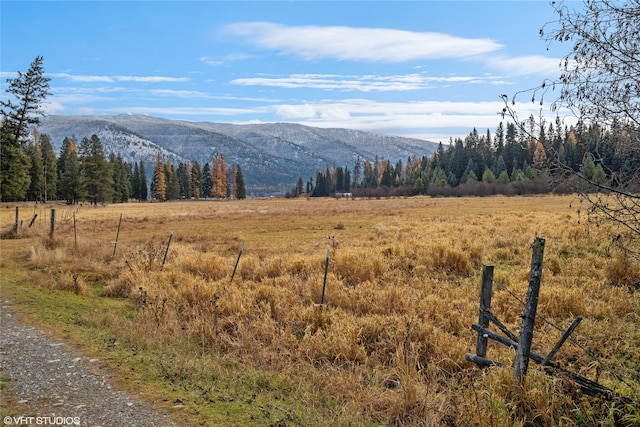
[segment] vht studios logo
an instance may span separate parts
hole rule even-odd
[[[66,417],[58,416],[42,417],[20,416],[15,417],[9,416],[5,416],[2,422],[6,425],[49,425],[53,426],[58,425],[58,426],[67,425],[80,425],[80,417]]]

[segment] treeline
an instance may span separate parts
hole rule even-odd
[[[10,180],[3,180],[2,201],[14,201],[23,200],[41,202],[56,200],[65,200],[71,205],[85,200],[93,204],[126,202],[132,199],[143,201],[154,199],[162,201],[189,198],[247,198],[242,171],[238,164],[228,168],[222,154],[216,153],[211,166],[208,162],[202,166],[197,162],[179,163],[176,167],[158,154],[150,185],[143,161],[133,163],[125,162],[119,154],[105,154],[103,145],[97,135],[81,139],[80,144],[69,138],[64,139],[59,156],[55,153],[49,137],[35,131],[32,140],[15,144],[13,156],[19,163],[7,168],[9,173],[13,169],[15,173]],[[3,154],[7,153],[9,136],[3,142]]]
[[[588,180],[600,184],[607,183],[614,186],[616,176],[631,172],[635,165],[633,155],[624,142],[629,129],[615,125],[606,130],[597,124],[585,125],[582,121],[571,127],[563,127],[557,122],[542,129],[536,138],[518,128],[514,123],[508,123],[505,127],[501,121],[493,136],[489,130],[485,134],[479,134],[475,128],[466,138],[453,138],[447,146],[440,143],[431,157],[409,157],[405,163],[399,160],[395,164],[387,160],[377,158],[373,161],[357,159],[352,169],[336,166],[317,172],[315,182],[311,179],[306,182],[306,189],[301,179],[287,195],[293,197],[305,194],[312,197],[326,197],[336,193],[351,192],[354,196],[369,197],[406,196],[421,194],[435,196],[441,195],[445,196],[546,193],[551,191],[566,192],[576,190],[562,177],[575,175],[567,172],[578,172]]]
[[[201,167],[197,161],[181,163],[175,168],[168,160],[163,163],[161,155],[157,156],[150,187],[151,194],[153,198],[160,201],[190,198],[227,198],[246,199],[246,189],[242,170],[239,164],[227,167],[224,154],[215,152],[212,164],[206,163]]]

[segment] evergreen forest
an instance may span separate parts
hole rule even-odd
[[[568,127],[557,121],[542,128],[536,137],[513,123],[500,122],[493,136],[489,129],[484,135],[474,129],[464,138],[451,139],[448,145],[440,144],[431,157],[409,157],[405,163],[376,158],[373,162],[356,158],[353,169],[327,166],[316,174],[315,182],[310,178],[304,187],[301,178],[287,196],[294,197],[304,193],[314,197],[324,197],[347,192],[363,197],[409,196],[420,194],[435,196],[450,196],[503,194],[507,195],[583,191],[587,184],[598,186],[607,185],[613,188],[622,183],[617,182],[617,177],[628,175],[635,166],[633,154],[626,143],[629,128],[614,125],[610,128],[604,128],[596,123],[586,124],[580,121],[575,125]]]
[[[132,199],[140,201],[151,199],[161,201],[196,198],[247,198],[241,165],[227,166],[222,153],[216,153],[212,163],[201,165],[196,161],[174,165],[158,156],[149,184],[144,162],[125,162],[119,154],[111,153],[107,155],[99,138],[95,135],[83,138],[79,143],[69,138],[64,139],[59,155],[55,153],[49,137],[35,131],[32,140],[24,144],[19,160],[26,170],[19,181],[5,181],[14,184],[9,188],[3,186],[2,201],[14,201],[23,200],[41,202],[64,199],[69,205],[87,201],[94,204],[127,202]]]

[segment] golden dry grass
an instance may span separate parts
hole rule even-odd
[[[622,381],[571,343],[565,344],[555,360],[632,398],[640,398],[640,296],[633,284],[640,280],[639,267],[616,248],[613,238],[620,232],[608,224],[591,224],[579,219],[577,198],[545,196],[437,199],[421,198],[378,200],[288,199],[229,201],[197,201],[74,208],[57,205],[59,222],[53,245],[47,237],[50,228],[45,218],[28,231],[21,227],[30,269],[26,281],[98,298],[124,298],[132,304],[132,316],[104,316],[101,326],[137,348],[159,348],[160,356],[148,363],[160,364],[166,381],[195,391],[224,376],[228,388],[245,371],[264,379],[252,381],[249,393],[279,398],[284,424],[359,425],[591,425],[593,420],[606,425],[638,425],[640,413],[634,408],[582,396],[570,382],[549,377],[532,364],[524,390],[514,386],[510,368],[480,371],[464,359],[465,352],[474,352],[475,334],[469,326],[477,319],[481,265],[495,264],[493,311],[513,332],[519,327],[522,306],[505,288],[524,299],[528,280],[531,244],[536,235],[547,239],[539,312],[563,329],[577,316],[585,318],[575,336],[582,345],[626,380]],[[545,355],[562,334],[547,323],[538,320],[534,334],[534,350]],[[514,353],[491,342],[488,356],[511,367]],[[326,249],[331,250],[324,307],[320,307]],[[0,218],[2,230],[10,229],[16,210],[8,205]],[[124,215],[116,255],[112,257],[119,214]],[[233,282],[230,278],[241,245],[246,245]],[[33,216],[33,207],[20,207],[25,222]],[[195,407],[212,404],[201,397],[192,397]],[[232,386],[228,392],[236,398],[246,392]],[[163,263],[170,231],[173,237],[164,268]],[[40,270],[49,273],[47,281],[34,277]]]

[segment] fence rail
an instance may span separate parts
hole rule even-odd
[[[544,239],[536,237],[532,246],[532,256],[530,277],[526,300],[516,299],[525,305],[522,324],[519,337],[512,333],[491,311],[491,301],[493,290],[494,266],[484,266],[480,293],[479,316],[478,323],[472,324],[472,329],[478,333],[476,343],[476,354],[466,353],[466,359],[482,369],[494,366],[503,367],[503,363],[487,358],[488,342],[490,340],[516,350],[516,358],[514,366],[514,379],[520,384],[524,383],[527,371],[529,359],[540,365],[549,375],[561,375],[578,384],[583,392],[588,395],[602,397],[612,400],[619,400],[626,404],[635,404],[634,400],[619,395],[607,387],[585,377],[570,371],[552,360],[555,355],[566,341],[571,339],[571,335],[581,322],[582,318],[578,316],[564,333],[546,357],[531,350],[533,338],[533,327],[537,314],[537,304],[541,282],[544,247]],[[494,324],[504,336],[489,329],[490,323]]]

